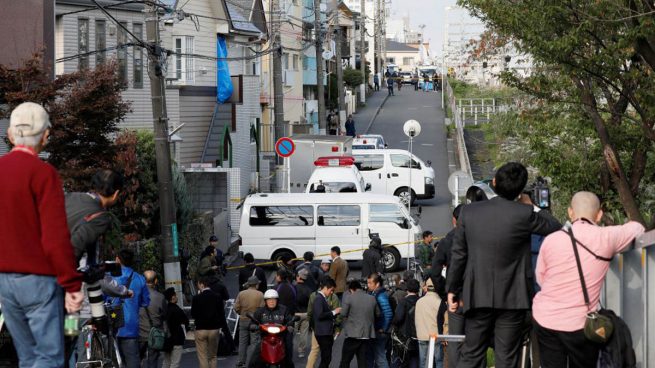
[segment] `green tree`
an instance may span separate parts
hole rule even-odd
[[[350,67],[347,67],[343,72],[343,78],[344,82],[348,87],[353,88],[357,87],[362,84],[362,78],[361,71],[359,70],[354,69]]]
[[[118,131],[118,124],[129,111],[129,104],[123,100],[121,94],[124,88],[116,72],[116,63],[110,63],[88,70],[62,75],[52,79],[44,67],[43,56],[39,52],[16,68],[0,64],[0,102],[5,107],[0,109],[0,118],[8,118],[14,107],[23,102],[29,101],[41,104],[48,111],[52,125],[51,133],[46,150],[48,154],[48,162],[57,168],[68,190],[88,190],[91,176],[99,169],[112,167],[116,148],[111,137]]]
[[[631,1],[602,0],[591,2],[546,2],[531,0],[516,2],[512,1],[460,0],[460,4],[467,8],[501,38],[512,42],[519,50],[532,56],[535,64],[534,72],[528,79],[521,79],[509,72],[503,74],[504,81],[538,98],[533,104],[556,103],[582,113],[585,121],[592,123],[594,136],[577,135],[580,140],[594,138],[598,140],[602,159],[601,176],[609,178],[609,183],[601,182],[608,197],[611,191],[615,193],[629,219],[645,222],[639,204],[644,192],[640,190],[653,152],[655,113],[652,69],[638,44],[653,33],[652,27],[636,27],[623,16]],[[651,16],[638,17],[644,22]],[[547,142],[552,137],[544,136]]]

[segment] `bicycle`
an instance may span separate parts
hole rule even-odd
[[[80,338],[83,338],[84,344],[83,354],[77,360],[84,360],[76,362],[76,368],[121,368],[123,365],[117,342],[114,335],[118,329],[115,325],[116,319],[119,317],[112,307],[111,303],[106,302],[102,304],[105,311],[102,323],[106,323],[106,329],[107,333],[103,334],[101,331],[105,326],[101,326],[90,319],[85,325],[80,333]],[[122,302],[118,305],[122,308]]]

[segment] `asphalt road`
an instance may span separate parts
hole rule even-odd
[[[406,84],[401,91],[388,98],[370,128],[369,133],[382,134],[390,148],[408,149],[408,139],[401,128],[406,120],[415,119],[421,123],[422,130],[419,136],[414,139],[413,152],[424,161],[430,160],[435,171],[436,197],[428,200],[417,200],[416,204],[423,207],[420,223],[424,230],[431,230],[438,236],[445,235],[451,228],[451,197],[447,187],[447,181],[449,174],[449,156],[444,119],[444,113],[441,107],[441,94],[433,92],[414,91],[412,86]],[[378,107],[370,103],[364,110],[354,116],[358,131],[363,131],[371,118],[360,120],[358,116],[370,117]],[[183,356],[182,367],[197,367],[197,358],[191,341],[189,341],[188,348]],[[237,272],[229,272],[224,281],[232,298],[236,297],[238,290]],[[331,367],[337,367],[340,361],[343,342],[341,335],[335,342]],[[236,367],[237,356],[219,358],[218,367]],[[350,267],[352,277],[360,277],[360,265],[354,262]],[[294,356],[295,367],[305,367],[306,359]],[[267,270],[269,283],[273,283],[273,270]],[[386,94],[386,91],[381,91],[376,94]],[[356,367],[354,360],[350,367]],[[239,264],[241,260],[237,260],[235,264]]]

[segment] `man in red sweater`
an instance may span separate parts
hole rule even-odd
[[[81,290],[81,275],[77,272],[67,224],[62,183],[55,168],[39,159],[38,155],[48,140],[50,124],[47,112],[38,104],[27,102],[15,108],[11,115],[8,136],[14,147],[10,153],[0,157],[0,232],[2,239],[0,246],[0,300],[3,315],[17,351],[21,367],[64,367],[64,341],[63,330],[64,306],[69,313],[79,311],[83,297]]]

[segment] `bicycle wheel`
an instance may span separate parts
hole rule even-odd
[[[92,363],[88,363],[87,367],[98,368],[103,366],[103,361],[106,360],[105,353],[104,345],[102,341],[102,338],[99,333],[93,333],[91,337],[90,346],[90,359],[89,359]]]

